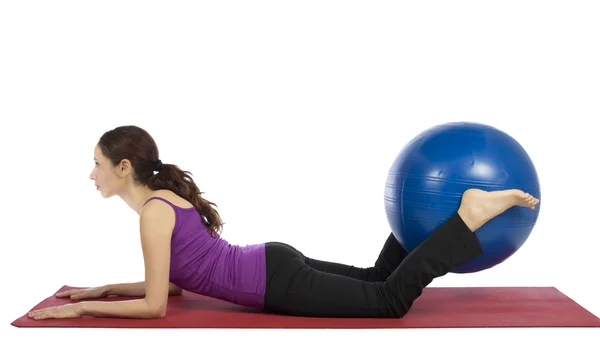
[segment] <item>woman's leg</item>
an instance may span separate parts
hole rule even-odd
[[[444,275],[455,267],[481,254],[481,247],[476,237],[465,225],[458,214],[456,214],[441,226],[426,240],[408,255],[386,281],[369,282],[342,275],[320,271],[307,265],[304,256],[292,247],[281,243],[268,243],[266,247],[268,282],[265,304],[266,309],[281,314],[320,317],[401,317],[407,313],[414,301],[434,278]]]
[[[340,275],[346,276],[357,279],[367,281],[385,281],[400,264],[404,258],[408,255],[407,251],[402,247],[396,239],[393,233],[390,233],[373,267],[362,268],[340,263],[320,260],[306,257],[305,262],[308,266],[320,271]]]
[[[268,282],[265,304],[265,309],[278,313],[291,315],[323,317],[402,317],[407,313],[424,288],[435,278],[442,276],[463,263],[467,262],[483,253],[480,243],[474,233],[478,228],[490,219],[514,205],[534,207],[538,200],[523,192],[516,190],[493,192],[486,192],[479,190],[468,190],[463,197],[461,205],[457,212],[408,255],[385,281],[369,282],[341,275],[319,271],[307,265],[303,255],[288,245],[280,243],[267,243],[267,264]]]

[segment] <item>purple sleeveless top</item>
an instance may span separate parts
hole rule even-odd
[[[208,227],[204,219],[194,207],[188,208],[178,207],[167,200],[159,197],[152,197],[147,202],[153,199],[158,199],[167,203],[175,210],[176,218],[171,244],[170,281],[185,290],[207,296],[231,302],[239,305],[262,308],[264,304],[264,298],[266,286],[266,269],[265,248],[264,244],[258,244],[242,246],[230,244],[219,236],[215,238],[210,235]]]

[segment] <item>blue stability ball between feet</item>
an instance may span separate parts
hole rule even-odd
[[[405,146],[395,160],[389,172],[385,187],[385,209],[391,229],[399,242],[407,251],[411,251],[457,211],[461,201],[462,193],[469,188],[479,188],[487,191],[518,188],[541,200],[540,187],[536,170],[529,156],[519,143],[509,135],[491,126],[467,122],[455,122],[436,126],[421,133]],[[538,217],[540,202],[534,210],[522,207],[513,207],[489,221],[475,232],[484,250],[484,254],[450,271],[456,273],[470,273],[484,270],[499,264],[515,253],[528,238]]]

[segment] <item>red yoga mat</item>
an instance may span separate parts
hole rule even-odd
[[[357,318],[315,318],[286,316],[269,314],[257,309],[239,306],[223,301],[184,291],[182,295],[169,297],[167,316],[161,319],[139,319],[105,318],[86,316],[79,318],[34,320],[29,318],[26,313],[11,324],[17,327],[59,327],[82,328],[330,328],[455,328],[510,327],[600,327],[600,319],[582,307],[553,287],[427,287],[416,301],[408,314],[401,319]],[[32,309],[61,305],[74,302],[67,298],[58,298],[53,295],[44,300]],[[110,297],[99,300],[126,300],[134,298]],[[60,291],[74,287],[63,286]]]

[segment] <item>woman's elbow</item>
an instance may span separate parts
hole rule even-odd
[[[182,289],[182,288],[176,285],[171,282],[169,284],[169,295],[181,295],[183,290]]]
[[[149,317],[152,319],[158,319],[166,317],[167,312],[166,309],[167,308],[150,308],[149,311]]]
[[[166,316],[167,312],[167,307],[166,303],[162,303],[158,304],[154,303],[147,303],[148,318],[163,318]]]
[[[158,318],[158,319],[166,317],[167,312],[166,309],[166,308],[162,309],[158,309],[154,314],[154,318]]]

